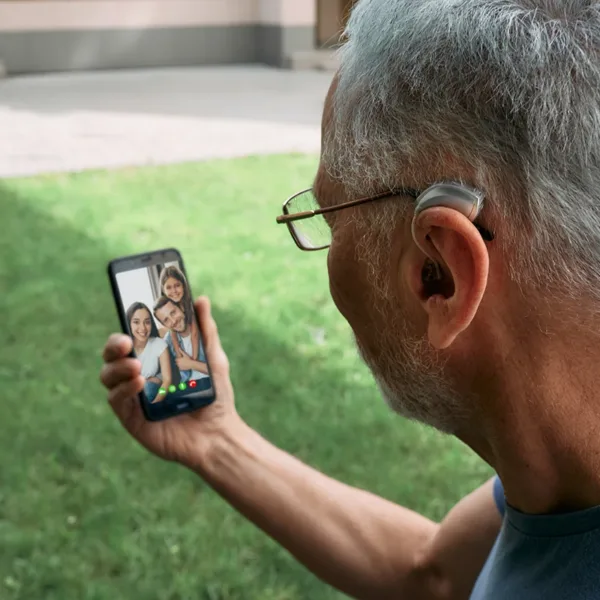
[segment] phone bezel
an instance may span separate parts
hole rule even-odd
[[[144,253],[120,257],[110,261],[107,268],[110,284],[122,331],[126,335],[130,336],[129,326],[126,319],[126,309],[122,304],[116,276],[119,273],[163,263],[177,261],[189,285],[189,279],[181,253],[176,248],[168,248]],[[195,411],[214,402],[216,397],[215,382],[207,356],[207,363],[208,374],[211,380],[213,393],[211,396],[203,396],[197,397],[193,394],[187,394],[177,403],[166,400],[153,404],[149,402],[143,390],[138,396],[142,410],[147,420],[152,421],[158,421],[170,418],[178,415]],[[206,346],[200,323],[196,315],[196,321],[199,329],[201,342],[206,354]],[[133,349],[129,357],[136,358]]]

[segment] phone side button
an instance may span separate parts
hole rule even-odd
[[[178,404],[177,403],[176,408],[179,410],[183,410],[189,408],[190,405],[189,402],[182,402]]]

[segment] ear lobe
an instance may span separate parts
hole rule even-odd
[[[440,284],[439,290],[429,294],[423,293],[420,299],[429,318],[428,333],[431,344],[438,349],[444,349],[450,346],[460,334],[470,325],[476,314],[486,289],[489,270],[489,255],[483,239],[469,219],[455,210],[443,207],[435,207],[424,211],[416,217],[413,226],[414,241],[419,248],[429,256],[438,260],[442,267],[443,280]]]

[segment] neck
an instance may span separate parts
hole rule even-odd
[[[494,468],[502,480],[508,503],[522,512],[534,514],[573,511],[600,505],[600,399],[598,395],[598,342],[589,335],[587,339],[581,334],[568,339],[539,334],[531,345],[528,337],[521,336],[505,356],[487,357],[488,365],[477,394],[487,414],[481,415],[477,435],[460,436]],[[529,345],[525,347],[524,338]]]
[[[148,340],[141,342],[136,339],[134,339],[133,345],[135,351],[140,352],[144,350],[148,342]]]
[[[190,326],[185,326],[187,327],[183,330],[179,332],[178,332],[180,336],[184,337],[188,337],[190,334]]]

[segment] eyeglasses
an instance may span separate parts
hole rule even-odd
[[[283,205],[283,214],[276,219],[278,224],[286,224],[291,235],[298,248],[304,251],[316,251],[326,249],[331,245],[332,237],[331,228],[326,220],[325,215],[341,210],[362,205],[374,201],[400,196],[407,196],[415,200],[421,196],[422,191],[410,188],[403,188],[387,192],[374,196],[355,200],[329,207],[321,208],[311,187],[290,197]],[[495,238],[494,234],[478,224],[474,223],[485,241],[491,241]]]
[[[375,196],[355,200],[329,207],[321,208],[311,187],[290,197],[283,205],[283,214],[277,218],[277,223],[286,224],[295,243],[302,251],[314,251],[326,249],[331,245],[332,237],[331,229],[326,220],[325,215],[341,210],[365,204],[374,201],[404,195],[415,199],[419,197],[420,191],[409,188],[386,192]]]

